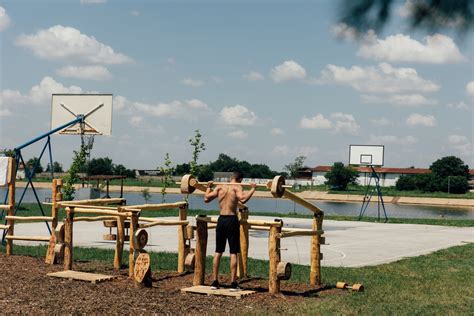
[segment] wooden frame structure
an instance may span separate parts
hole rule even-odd
[[[325,239],[322,228],[324,213],[320,208],[294,193],[290,191],[282,176],[276,176],[273,181],[269,182],[263,186],[270,190],[272,194],[275,198],[285,198],[289,199],[313,212],[312,228],[310,230],[306,229],[292,229],[284,228],[281,219],[277,222],[270,222],[254,221],[249,218],[249,211],[246,205],[239,203],[240,235],[240,247],[241,251],[238,257],[238,277],[248,276],[249,229],[262,230],[269,231],[269,292],[273,294],[280,292],[280,280],[287,278],[283,272],[288,269],[288,263],[281,261],[280,242],[281,238],[300,236],[311,236],[311,247],[310,251],[311,255],[310,270],[310,284],[317,287],[321,286],[321,261],[323,257],[321,250],[321,245],[325,243]],[[214,228],[218,218],[211,218],[204,216],[198,216],[196,227],[197,234],[195,274],[193,282],[194,285],[202,285],[204,281],[205,262],[204,260],[207,248],[207,229]],[[182,193],[193,193],[196,189],[206,192],[206,187],[202,182],[198,182],[192,175],[184,175],[180,184]],[[214,183],[226,185],[227,183]]]

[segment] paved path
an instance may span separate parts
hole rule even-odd
[[[327,245],[321,246],[324,257],[322,262],[323,266],[348,267],[357,267],[382,264],[395,261],[407,257],[412,257],[430,253],[437,250],[474,241],[474,228],[470,228],[407,224],[390,224],[326,220],[323,226],[325,233]],[[100,222],[87,223],[83,222],[74,223],[74,246],[108,248],[114,248],[116,242],[102,241],[102,235],[108,233],[108,229]],[[177,252],[177,226],[162,226],[148,229],[150,239],[146,249],[150,251],[162,251]],[[288,250],[282,251],[282,260],[302,264],[310,264],[310,237],[291,237],[282,240],[281,247]],[[257,231],[250,231],[249,257],[268,260],[268,245],[267,232]],[[15,235],[45,235],[47,231],[44,223],[24,223],[15,226]],[[306,219],[283,218],[286,227],[310,228],[310,221]],[[208,254],[213,254],[215,241],[215,230],[209,230]],[[271,217],[255,216],[251,219],[257,219],[274,220]],[[189,222],[194,222],[194,217],[189,217]],[[20,245],[22,242],[14,241]]]

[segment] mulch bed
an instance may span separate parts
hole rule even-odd
[[[175,272],[153,272],[153,288],[138,288],[127,276],[128,269],[116,272],[105,262],[74,262],[74,269],[78,271],[100,273],[120,276],[116,279],[97,284],[47,277],[48,272],[62,271],[62,266],[54,266],[46,265],[43,259],[16,255],[8,257],[0,253],[0,314],[18,313],[39,314],[101,313],[114,314],[132,313],[147,314],[156,313],[191,314],[250,313],[255,312],[288,313],[294,311],[294,307],[309,300],[321,300],[320,295],[340,295],[341,291],[330,289],[315,290],[307,284],[299,284],[291,282],[282,282],[282,295],[268,295],[268,280],[253,278],[241,280],[241,288],[256,290],[257,293],[243,298],[239,300],[235,298],[182,293],[181,288],[192,286],[192,274],[180,275]],[[221,282],[227,284],[229,280],[223,277]]]

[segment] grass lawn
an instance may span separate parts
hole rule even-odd
[[[322,291],[319,295],[322,299],[306,298],[294,308],[294,313],[327,314],[369,314],[373,315],[388,314],[401,314],[405,315],[420,314],[429,314],[444,315],[448,314],[465,315],[471,314],[474,310],[474,244],[470,244],[454,247],[423,256],[405,259],[395,262],[374,267],[348,268],[322,267],[323,282],[329,288],[334,287],[337,281],[344,281],[349,284],[362,283],[366,288],[365,292],[359,293],[346,291],[342,291],[338,294]],[[75,260],[93,260],[113,262],[113,251],[89,248],[75,248],[74,252]],[[152,270],[177,270],[177,254],[171,253],[152,253]],[[251,276],[268,277],[268,261],[249,259],[249,272]],[[33,256],[45,256],[46,246],[15,246],[15,254]],[[308,282],[309,266],[293,265],[293,275],[291,280],[286,282]],[[221,267],[221,273],[228,273],[228,258],[224,257]],[[210,273],[212,258],[208,256],[206,266],[207,272]],[[5,252],[4,247],[0,245],[0,251]]]
[[[466,227],[474,227],[474,220],[462,219],[463,220],[442,218],[436,219],[418,219],[402,218],[390,218],[388,223],[420,224],[435,225]],[[38,216],[42,215],[37,204],[25,203],[21,205],[21,209],[17,211],[17,216]],[[265,212],[251,211],[251,215],[258,216],[268,216],[278,218],[283,218],[287,217],[294,218],[312,218],[312,215],[294,214],[286,214]],[[174,209],[168,209],[170,210],[150,211],[146,211],[146,217],[159,217],[174,216],[178,217],[178,210]],[[358,216],[325,215],[325,219],[329,220],[350,221],[358,221]],[[213,215],[218,215],[218,211],[213,211],[194,209],[189,209],[188,215],[193,216],[202,214]],[[377,222],[377,217],[363,217],[361,221],[368,222]],[[42,205],[47,217],[51,214],[51,207],[48,205]],[[64,218],[65,214],[64,210],[60,210],[59,218]],[[77,214],[74,216],[92,216],[87,214]]]

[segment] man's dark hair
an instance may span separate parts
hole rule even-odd
[[[242,173],[239,171],[234,171],[232,174],[231,179],[236,180],[234,181],[241,182],[243,178],[243,177]]]

